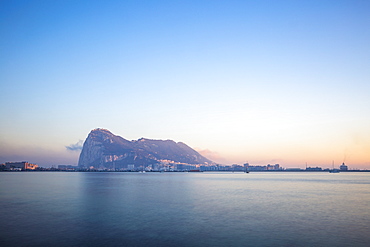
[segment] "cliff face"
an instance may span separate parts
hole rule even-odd
[[[185,144],[181,142],[177,143],[171,140],[152,140],[142,138],[136,141],[129,141],[119,136],[114,135],[109,131],[105,129],[93,129],[90,133],[84,143],[79,160],[79,166],[87,168],[92,166],[96,168],[111,168],[115,169],[126,168],[130,165],[136,167],[159,163],[162,160],[168,160],[176,162],[191,164],[208,164],[213,163]]]

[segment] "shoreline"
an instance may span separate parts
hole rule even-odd
[[[110,172],[131,173],[142,173],[142,171],[128,170],[130,171],[123,171],[101,170],[70,170],[50,169],[46,169],[44,170],[1,170],[0,172]],[[185,171],[145,171],[145,173],[204,173],[202,172],[211,173],[223,172],[234,173],[247,173],[244,171],[239,171],[221,170],[213,171],[215,170],[207,171],[198,171],[196,172],[183,170]],[[307,172],[308,173],[327,173],[331,170],[327,169],[329,170],[314,171],[300,170],[272,170],[248,171],[248,173],[271,173],[269,172],[286,173],[284,172],[290,173],[294,172],[303,173]],[[370,172],[370,170],[342,170],[344,171],[339,171],[339,173],[343,173],[364,172]]]

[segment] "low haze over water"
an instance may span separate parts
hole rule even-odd
[[[243,173],[114,173],[88,172],[82,173],[44,172],[0,173],[0,220],[0,246],[367,246],[370,241],[370,173],[346,173],[332,174],[321,172],[309,173],[279,172]]]

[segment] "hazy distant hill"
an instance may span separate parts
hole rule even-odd
[[[209,164],[213,163],[185,144],[180,142],[177,143],[171,140],[153,140],[141,138],[141,139],[133,141],[129,141],[119,136],[112,134],[109,130],[103,129],[93,129],[90,133],[84,143],[80,156],[78,165],[81,167],[110,168],[126,168],[130,165],[134,165],[136,167],[159,163],[162,160],[168,160],[176,162],[191,164]]]

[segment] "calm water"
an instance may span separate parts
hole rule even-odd
[[[0,176],[0,246],[193,246],[370,246],[370,173],[253,173],[109,173],[17,172],[9,173],[2,172]]]

